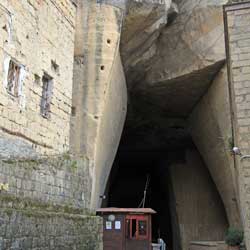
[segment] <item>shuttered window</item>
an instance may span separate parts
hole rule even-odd
[[[19,89],[19,84],[21,67],[17,64],[11,60],[10,59],[9,64],[7,80],[7,86],[6,86],[8,93],[15,97],[18,97]]]
[[[42,91],[41,108],[41,115],[45,118],[50,118],[51,110],[51,103],[53,91],[53,79],[49,75],[45,74],[42,79],[43,87]]]

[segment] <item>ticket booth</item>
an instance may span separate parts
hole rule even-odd
[[[151,215],[155,213],[155,211],[149,208],[102,208],[97,210],[97,214],[103,218],[103,238],[104,250],[152,250],[151,244],[152,239],[151,235],[152,231],[151,226]]]

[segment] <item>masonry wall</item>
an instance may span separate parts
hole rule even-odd
[[[67,208],[61,209],[57,207],[49,206],[32,201],[23,199],[16,199],[1,195],[0,200],[0,250],[14,249],[17,250],[21,249],[30,250],[53,250],[70,250],[74,249],[81,250],[102,250],[102,218],[89,215],[82,215],[79,211]]]
[[[20,160],[12,159],[0,160],[0,183],[8,184],[8,189],[6,194],[20,198],[35,200],[40,202],[49,203],[60,206],[67,206],[84,209],[88,209],[90,205],[91,184],[91,179],[89,178],[88,163],[86,160],[80,159],[76,160],[67,155],[60,156],[62,157],[38,158],[29,158]]]
[[[101,219],[95,216],[93,212],[89,209],[91,198],[91,182],[88,164],[85,159],[74,159],[65,154],[60,157],[30,158],[20,160],[12,159],[0,160],[0,182],[8,185],[8,189],[0,192],[0,249],[3,250],[12,248],[17,250],[22,249],[28,250],[43,249],[71,249],[97,250],[102,249],[102,224]]]
[[[102,223],[100,218],[94,216],[94,212],[90,210],[92,181],[92,175],[88,158],[82,156],[74,157],[69,154],[69,138],[72,101],[72,85],[74,53],[75,31],[76,5],[70,0],[55,1],[51,0],[25,0],[21,1],[3,0],[0,4],[0,134],[0,188],[4,183],[5,190],[0,190],[0,249],[33,250],[43,249],[96,250],[102,249]],[[6,86],[6,80],[10,60],[20,67],[21,75],[17,98],[8,93]],[[53,83],[51,103],[49,117],[42,117],[41,112],[41,102],[43,90],[43,75],[52,79]]]
[[[0,66],[0,154],[6,156],[26,157],[37,153],[56,154],[69,150],[69,125],[71,110],[72,88],[73,60],[76,7],[71,0],[56,1],[52,0],[34,0],[28,1],[2,0],[0,4]],[[22,69],[22,76],[18,97],[14,97],[8,93],[5,84],[9,66],[8,61],[10,59],[14,60]],[[53,83],[50,118],[48,119],[41,116],[40,108],[43,86],[42,79],[45,73],[53,79]],[[53,68],[53,63],[58,66]]]
[[[229,74],[231,99],[233,117],[234,133],[234,145],[240,148],[243,155],[250,154],[250,99],[250,25],[249,27],[250,19],[250,2],[243,2],[241,3],[228,5],[224,7],[225,13],[225,24],[226,38],[227,54]],[[242,158],[239,156],[235,156],[236,163],[235,165],[237,173],[242,221],[244,225],[245,237],[245,241],[247,249],[250,249],[250,209],[249,205],[250,201],[250,162],[249,158]]]

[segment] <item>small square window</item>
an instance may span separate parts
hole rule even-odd
[[[16,97],[18,97],[19,87],[20,79],[20,75],[21,67],[17,64],[14,61],[10,60],[9,64],[7,80],[7,86],[6,86],[8,93]]]
[[[42,91],[41,108],[41,115],[45,118],[50,118],[50,109],[52,96],[53,84],[53,79],[49,75],[45,74],[44,75],[42,78],[43,87]]]

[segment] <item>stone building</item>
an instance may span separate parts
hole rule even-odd
[[[249,200],[249,162],[246,156],[250,153],[249,136],[249,103],[250,6],[248,1],[239,1],[232,3],[225,0],[60,0],[2,0],[0,4],[0,118],[0,249],[78,249],[95,250],[102,249],[102,220],[94,215],[96,208],[108,206],[125,207],[138,207],[142,198],[146,181],[150,180],[147,192],[146,206],[151,207],[158,212],[153,218],[153,239],[163,237],[169,249],[176,250],[222,248],[225,232],[229,226],[244,228],[246,249],[250,249]],[[236,145],[243,155],[234,155],[232,149]]]
[[[100,219],[92,217],[92,213],[89,209],[91,181],[87,160],[81,157],[73,159],[69,152],[70,122],[73,113],[72,100],[73,72],[77,6],[75,2],[70,0],[57,1],[51,0],[34,0],[15,1],[3,0],[0,4],[0,38],[1,42],[0,49],[1,70],[0,77],[1,84],[0,97],[1,103],[0,128],[1,132],[0,147],[1,164],[0,169],[1,196],[0,201],[0,249],[99,249],[101,240]]]
[[[3,65],[1,69],[1,81],[2,85],[1,98],[1,151],[6,157],[15,155],[20,156],[29,156],[39,152],[42,154],[55,154],[64,152],[69,150],[69,127],[71,110],[72,94],[72,81],[76,6],[70,1],[63,1],[59,3],[51,1],[26,1],[22,2],[8,1],[1,1],[1,61]]]

